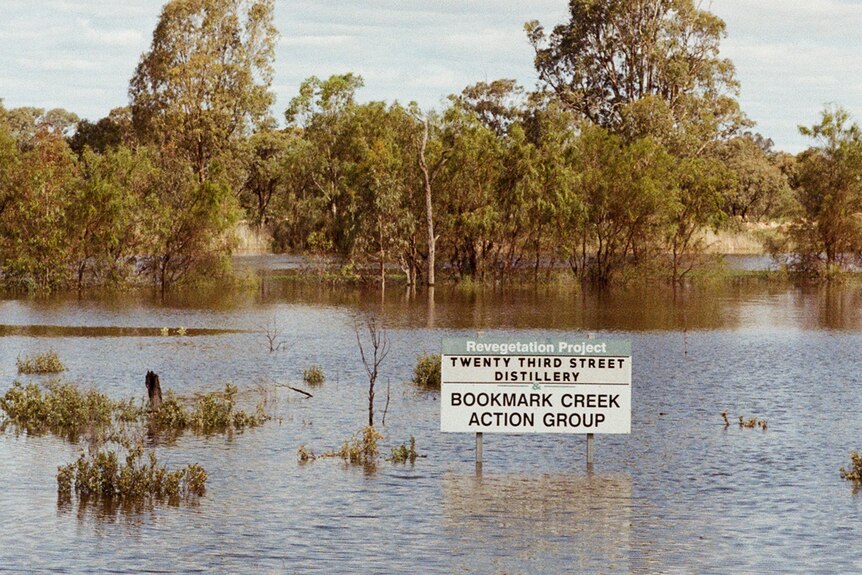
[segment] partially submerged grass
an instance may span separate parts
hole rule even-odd
[[[51,350],[22,358],[19,356],[16,361],[18,372],[20,374],[54,374],[64,372],[65,368],[58,355],[52,348]]]
[[[854,482],[854,488],[858,490],[862,484],[862,454],[854,450],[850,453],[851,461],[851,465],[849,469],[845,469],[842,465],[840,469],[840,475],[842,479]]]
[[[300,446],[297,452],[298,461],[303,464],[321,458],[339,458],[347,463],[373,469],[378,463],[380,456],[379,441],[385,437],[372,426],[366,426],[361,432],[352,436],[349,440],[345,441],[339,449],[322,453],[318,455],[304,445]],[[419,455],[416,450],[415,439],[411,434],[409,445],[404,443],[397,447],[392,448],[390,456],[387,460],[393,463],[414,463]]]
[[[318,365],[313,365],[303,371],[303,379],[306,384],[314,386],[323,384],[325,381],[325,375],[323,369]]]
[[[430,389],[440,389],[441,385],[441,354],[423,354],[417,358],[417,363],[414,369],[414,373],[412,381],[419,386]]]
[[[411,435],[409,443],[409,446],[403,443],[398,447],[393,448],[389,460],[394,463],[409,463],[413,464],[418,456],[418,454],[415,448],[415,437]]]
[[[205,495],[207,474],[202,466],[195,464],[171,471],[159,463],[154,452],[150,451],[145,460],[143,446],[139,444],[128,450],[124,462],[120,462],[117,451],[102,448],[88,455],[82,452],[75,462],[58,467],[57,480],[59,497],[69,499],[73,492],[83,499],[92,497],[111,500],[142,502],[152,499],[167,498],[169,502],[176,503],[182,498]]]
[[[383,439],[383,435],[378,432],[373,426],[366,426],[360,434],[354,434],[351,439],[344,442],[339,450],[323,454],[322,457],[339,457],[346,462],[357,465],[370,466],[376,465],[379,455],[379,448],[378,441]]]

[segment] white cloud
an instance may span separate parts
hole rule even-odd
[[[283,46],[320,47],[326,47],[343,46],[353,42],[354,36],[343,34],[331,34],[329,35],[306,35],[282,37],[278,43]]]
[[[47,59],[25,58],[18,58],[17,62],[19,66],[31,70],[48,71],[52,72],[59,71],[89,71],[98,69],[98,63],[92,60],[83,58],[58,56]]]

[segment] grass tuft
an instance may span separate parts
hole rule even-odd
[[[18,372],[20,374],[54,374],[63,372],[66,369],[55,350],[52,349],[43,353],[38,353],[32,356],[25,356],[23,359],[19,356],[16,361]]]

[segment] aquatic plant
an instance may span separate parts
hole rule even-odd
[[[422,354],[417,359],[417,363],[415,367],[412,382],[415,384],[428,389],[440,389],[441,385],[441,354]]]
[[[371,466],[376,465],[379,455],[379,448],[378,441],[384,437],[372,426],[366,426],[359,435],[355,434],[348,440],[344,442],[339,450],[325,453],[320,457],[339,457],[346,462],[357,465]]]
[[[161,429],[166,429],[180,431],[186,428],[189,424],[190,415],[170,389],[166,393],[166,399],[163,399],[158,409],[152,411],[149,415],[149,422],[154,426]]]
[[[396,463],[409,463],[413,464],[418,456],[418,454],[415,448],[415,437],[411,435],[409,443],[409,447],[403,443],[399,446],[392,449],[389,461]]]
[[[759,419],[755,417],[746,418],[742,416],[738,416],[738,423],[740,428],[759,428],[765,431],[767,430],[767,419]],[[720,414],[723,419],[725,426],[725,430],[730,424],[727,411],[724,411]]]
[[[227,383],[223,393],[213,392],[201,397],[189,417],[189,426],[197,432],[206,434],[223,433],[232,430],[241,430],[247,427],[255,427],[261,425],[271,418],[265,413],[263,403],[259,404],[254,414],[234,410],[234,398],[237,392],[237,387]]]
[[[300,463],[306,463],[314,460],[318,458],[312,450],[308,449],[305,445],[301,445],[297,452],[298,459]]]
[[[746,428],[753,428],[757,427],[765,431],[767,428],[767,420],[763,419],[759,420],[755,417],[747,418],[747,419],[742,416],[738,417],[739,426]]]
[[[324,383],[325,379],[325,375],[322,368],[318,365],[313,365],[303,371],[303,381],[309,385],[320,385]]]
[[[75,440],[84,430],[104,428],[111,425],[114,411],[117,406],[105,395],[94,390],[82,391],[74,384],[50,381],[40,385],[31,382],[25,386],[20,382],[16,381],[0,400],[0,407],[12,423],[34,434],[48,432]]]
[[[862,483],[862,454],[854,450],[850,453],[851,461],[851,465],[849,469],[845,469],[842,465],[840,469],[840,474],[841,478],[856,483],[857,489]]]
[[[55,350],[52,349],[43,353],[38,353],[32,356],[25,356],[23,359],[19,356],[16,361],[18,373],[23,374],[50,374],[61,373],[66,369]]]
[[[159,465],[155,452],[149,451],[146,461],[144,457],[144,448],[139,443],[127,451],[124,463],[120,462],[115,450],[101,449],[88,455],[82,451],[75,462],[58,467],[57,477],[58,493],[61,498],[70,498],[73,492],[81,498],[93,497],[137,501],[166,497],[173,503],[184,497],[205,495],[206,469],[195,463],[181,469],[171,470]]]

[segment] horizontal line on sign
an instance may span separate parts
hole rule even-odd
[[[532,353],[526,354],[508,353],[504,354],[500,353],[450,353],[452,354],[443,353],[441,357],[514,357],[548,357],[591,358],[614,359],[630,359],[632,356],[610,355],[581,355],[559,354],[552,354]]]
[[[508,382],[488,382],[466,381],[444,381],[441,385],[459,384],[482,385],[511,386],[530,386],[534,384],[545,386],[553,386],[566,387],[570,386],[574,387],[579,386],[630,386],[630,383],[597,383],[593,382],[575,383],[535,382],[514,383]]]

